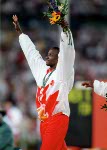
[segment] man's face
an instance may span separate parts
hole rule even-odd
[[[58,60],[58,51],[53,49],[50,49],[47,56],[46,57],[46,65],[52,67],[56,67]]]

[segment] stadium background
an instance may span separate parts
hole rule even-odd
[[[47,53],[49,48],[53,46],[58,45],[59,41],[60,33],[58,26],[51,26],[46,18],[43,17],[43,12],[47,10],[46,0],[0,0],[1,5],[0,6],[0,107],[7,109],[7,115],[5,119],[10,125],[13,131],[15,139],[15,143],[20,146],[25,150],[38,150],[41,142],[40,138],[39,129],[39,124],[36,113],[35,102],[36,84],[30,70],[25,58],[22,52],[18,41],[18,37],[14,29],[12,22],[12,15],[15,14],[19,17],[19,21],[21,25],[22,29],[24,33],[28,34],[37,47],[44,59]],[[69,0],[69,23],[73,34],[76,53],[75,68],[75,85],[73,90],[69,95],[70,106],[71,110],[70,123],[66,139],[68,146],[75,146],[83,148],[93,147],[93,136],[94,132],[93,127],[94,102],[98,97],[93,100],[93,95],[90,89],[86,90],[80,86],[81,82],[80,81],[96,79],[107,80],[107,0]],[[106,113],[100,109],[100,104],[101,98],[100,96],[97,106],[97,111],[99,108],[101,114],[99,121],[106,124],[105,119],[101,120],[102,116],[107,117]],[[95,147],[98,148],[104,148],[107,150],[107,145],[101,146],[96,144]],[[107,134],[104,135],[102,134],[103,139],[101,140],[107,139]],[[101,134],[103,130],[107,133],[105,128],[101,129]],[[99,138],[101,136],[98,134]]]

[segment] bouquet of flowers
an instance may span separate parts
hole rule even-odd
[[[101,108],[101,109],[105,109],[106,112],[107,110],[107,104],[104,104]],[[107,101],[107,92],[106,94],[106,103]]]
[[[69,31],[69,28],[67,22],[64,20],[65,16],[66,14],[67,16],[68,10],[68,2],[69,1],[65,0],[65,3],[62,3],[58,0],[48,0],[48,7],[49,5],[48,10],[47,12],[44,12],[44,15],[48,17],[51,25],[55,24],[60,25],[62,26],[60,27],[62,27],[64,32]]]

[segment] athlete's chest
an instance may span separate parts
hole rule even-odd
[[[56,75],[56,71],[55,70],[51,72],[46,73],[48,72],[46,72],[40,75],[37,85],[39,87],[43,87],[44,88],[48,85],[54,86],[57,80],[55,79],[57,79]]]

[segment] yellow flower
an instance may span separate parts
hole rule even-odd
[[[55,12],[55,10],[52,14],[52,18],[49,18],[51,24],[55,24],[56,22],[60,20],[61,16],[60,12]]]

